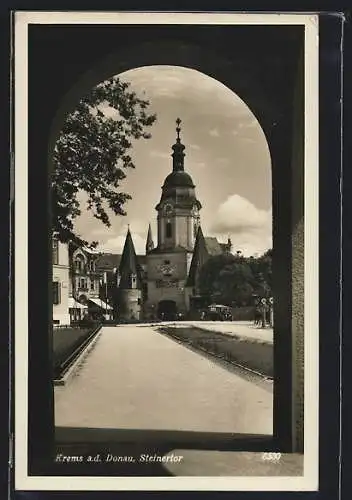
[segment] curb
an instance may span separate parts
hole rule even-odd
[[[94,347],[101,334],[102,328],[100,328],[96,335],[92,339],[86,346],[75,361],[62,378],[53,380],[53,386],[64,386],[68,381],[76,372],[79,368],[81,364],[89,353]]]

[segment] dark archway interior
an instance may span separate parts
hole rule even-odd
[[[274,354],[275,377],[274,394],[274,431],[276,446],[285,451],[303,450],[303,320],[304,262],[303,257],[304,119],[303,26],[155,26],[66,26],[30,25],[29,33],[29,255],[36,255],[40,251],[44,265],[39,269],[29,269],[30,335],[29,405],[39,393],[43,398],[30,410],[29,431],[31,436],[30,457],[50,453],[50,443],[53,437],[53,394],[50,377],[51,371],[51,340],[46,333],[51,320],[51,294],[50,189],[50,157],[55,138],[67,114],[86,90],[108,77],[135,67],[165,64],[193,68],[218,80],[232,90],[249,106],[264,130],[269,146],[272,160],[273,212],[273,272],[275,309]],[[35,372],[38,365],[42,366],[42,376],[39,381]],[[41,204],[34,204],[39,192],[42,200]]]
[[[168,320],[174,320],[176,319],[177,309],[176,302],[172,300],[163,300],[158,303],[158,316],[159,318],[167,321]]]

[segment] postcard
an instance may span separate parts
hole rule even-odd
[[[318,490],[318,368],[319,364],[318,243],[318,79],[319,15],[308,14],[236,13],[38,12],[14,12],[15,266],[15,408],[14,465],[16,490],[313,491]],[[39,254],[35,267],[31,255]]]

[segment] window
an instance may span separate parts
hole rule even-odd
[[[80,272],[81,270],[81,265],[82,263],[80,259],[76,259],[78,260],[75,260],[75,267],[76,271]]]
[[[86,278],[80,278],[79,282],[79,286],[80,288],[85,289],[87,288],[87,282]]]
[[[171,222],[167,222],[166,225],[166,238],[171,238],[172,236],[172,227]]]
[[[136,284],[137,278],[138,277],[134,274],[131,275],[132,286],[131,284],[132,288],[136,288],[137,282]]]
[[[94,279],[91,279],[90,284],[90,289],[93,290],[95,289],[95,283]]]
[[[55,238],[53,238],[52,245],[53,245],[52,254],[53,265],[58,265],[59,263],[59,257],[58,253],[59,249],[59,244],[57,239]]]
[[[60,283],[57,281],[56,281],[52,283],[52,295],[53,304],[56,305],[60,304]]]
[[[76,254],[75,260],[74,262],[76,271],[81,272],[85,271],[84,270],[84,262],[85,262],[84,258],[82,254],[78,254],[77,256]]]

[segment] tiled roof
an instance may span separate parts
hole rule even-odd
[[[218,255],[223,253],[222,245],[219,243],[216,237],[204,237],[204,239],[207,251],[210,256]]]
[[[103,253],[96,261],[96,268],[99,270],[112,270],[119,267],[122,255],[121,254]],[[146,255],[137,255],[137,260],[138,264],[142,267],[146,265]]]
[[[157,247],[150,251],[149,254],[156,254],[173,253],[192,252],[192,249],[181,246],[176,246],[171,249],[167,249],[167,248],[164,249]]]

